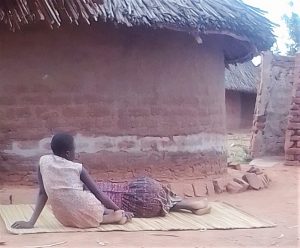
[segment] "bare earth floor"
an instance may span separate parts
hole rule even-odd
[[[271,177],[272,181],[271,186],[267,189],[259,191],[249,191],[244,193],[232,195],[226,194],[217,195],[208,199],[215,200],[225,201],[234,205],[256,216],[275,222],[278,226],[274,228],[245,230],[211,231],[157,232],[149,232],[127,233],[120,232],[102,233],[39,234],[16,236],[7,233],[2,222],[0,224],[0,241],[6,241],[6,247],[22,247],[38,245],[42,245],[66,241],[67,243],[54,247],[200,247],[288,247],[300,247],[299,218],[299,168],[295,167],[286,167],[282,165],[277,165],[271,168],[266,168],[267,174]],[[24,189],[8,189],[16,194],[21,192],[24,201]],[[32,195],[32,190],[26,190],[28,195]],[[99,244],[97,241],[104,242]],[[26,199],[32,199],[32,196]]]

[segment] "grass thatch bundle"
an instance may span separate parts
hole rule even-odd
[[[8,25],[11,30],[20,29],[21,26],[39,20],[44,20],[51,26],[60,26],[63,21],[67,21],[71,22],[78,24],[79,19],[82,19],[89,23],[89,20],[92,19],[97,20],[99,13],[99,6],[104,2],[101,0],[0,0],[0,21],[4,22]]]

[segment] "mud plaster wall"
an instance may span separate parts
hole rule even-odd
[[[40,155],[50,152],[49,143],[52,135],[58,131],[68,131],[75,135],[80,160],[98,180],[122,181],[140,175],[151,175],[161,180],[170,181],[178,179],[194,179],[225,172],[226,161],[224,144],[225,120],[224,60],[221,46],[217,38],[203,37],[205,43],[198,45],[192,37],[182,33],[170,32],[114,29],[108,26],[97,25],[90,28],[82,27],[69,28],[58,31],[50,31],[43,29],[31,29],[15,33],[1,32],[0,83],[0,111],[1,115],[0,132],[1,149],[0,168],[0,182],[19,184],[30,184],[35,181],[35,173]]]
[[[225,98],[226,102],[226,120],[227,130],[229,131],[233,130],[251,128],[253,121],[254,107],[255,109],[256,94],[251,93],[247,93],[236,91],[226,90]]]
[[[253,125],[253,133],[251,143],[251,152],[253,157],[257,157],[265,155],[277,155],[284,154],[285,133],[286,133],[288,122],[288,116],[290,105],[292,101],[292,92],[294,77],[293,79],[294,64],[295,62],[293,57],[274,56],[270,53],[265,53],[263,59],[261,81],[256,103],[255,115]]]

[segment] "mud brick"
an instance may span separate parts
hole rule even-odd
[[[228,167],[229,167],[235,170],[241,170],[241,165],[238,163],[228,163]]]
[[[297,135],[297,131],[295,130],[286,130],[286,135],[293,136]]]
[[[286,154],[289,155],[300,155],[300,148],[289,148],[286,150]]]
[[[218,179],[214,179],[213,182],[214,189],[216,193],[221,193],[226,191],[226,187],[227,183],[225,179],[223,178],[216,178]]]
[[[212,181],[208,181],[210,182],[206,182],[206,186],[208,195],[211,196],[215,195],[215,193],[214,186]]]
[[[234,181],[229,182],[226,186],[226,188],[227,192],[232,193],[238,193],[243,191],[243,186],[236,182]]]
[[[296,135],[292,136],[291,136],[290,140],[293,141],[300,141],[300,136],[294,136]]]
[[[286,151],[291,148],[295,146],[297,144],[295,142],[297,141],[291,141],[287,136],[284,144],[284,150]]]
[[[289,123],[287,128],[290,130],[296,130],[300,129],[300,123],[291,123],[293,122]]]
[[[291,107],[291,110],[299,110],[300,109],[300,105],[298,104],[293,103]]]
[[[171,191],[175,193],[177,195],[182,197],[184,196],[184,192],[183,189],[182,184],[176,183],[171,183],[170,186]]]
[[[195,196],[198,197],[206,196],[208,192],[207,191],[206,183],[196,182],[198,183],[193,183],[193,187]]]
[[[300,122],[300,116],[289,116],[288,119],[290,122]]]
[[[256,190],[258,190],[264,188],[264,185],[260,177],[254,173],[247,173],[243,176],[243,180],[244,180],[248,183],[250,187]]]
[[[255,166],[251,166],[251,168],[246,172],[253,173],[254,173],[258,175],[259,174],[263,174],[263,171],[259,168]]]
[[[300,97],[294,97],[293,99],[293,103],[300,104]]]
[[[184,196],[190,197],[194,197],[195,195],[194,191],[193,186],[194,185],[186,183],[182,185],[183,189]]]
[[[246,181],[241,178],[233,178],[233,181],[240,184],[243,188],[241,192],[242,192],[246,191],[249,187],[249,185]]]
[[[300,155],[296,155],[295,158],[296,161],[300,161]]]
[[[183,197],[184,196],[193,197],[194,195],[194,191],[192,185],[193,184],[181,183],[171,183],[170,186],[171,190],[176,194]]]
[[[294,142],[296,143],[296,147],[300,148],[300,141],[299,141]]]
[[[300,110],[290,110],[290,115],[295,116],[300,116]]]
[[[295,92],[295,97],[296,97],[300,98],[300,90],[299,90]]]
[[[270,182],[272,181],[267,174],[264,173],[265,178]]]
[[[263,184],[266,189],[269,185],[270,181],[268,177],[267,178],[266,174],[261,174],[263,175],[258,175],[258,176],[263,183]]]
[[[284,165],[289,166],[300,166],[300,161],[285,161]]]
[[[290,161],[294,161],[296,156],[294,155],[290,155],[286,154],[285,157],[286,160]]]

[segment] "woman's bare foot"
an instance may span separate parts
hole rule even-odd
[[[118,223],[123,220],[123,215],[124,211],[122,210],[116,210],[118,211],[113,211],[108,213],[108,214],[103,215],[103,219],[102,224],[111,224]]]
[[[131,221],[133,217],[133,214],[130,212],[126,212],[124,211],[122,215],[122,218],[120,222],[119,220],[119,224],[124,225],[122,224],[126,224],[126,223]]]
[[[118,223],[118,224],[123,225],[127,223],[128,221],[127,217],[126,216],[122,216],[122,218]]]

